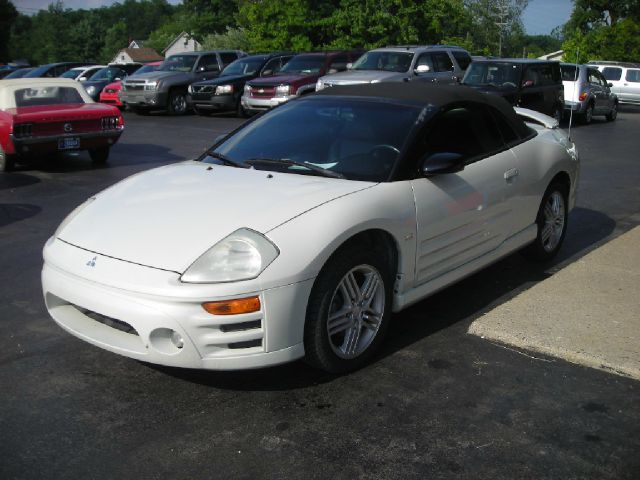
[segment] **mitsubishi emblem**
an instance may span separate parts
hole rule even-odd
[[[72,123],[65,123],[64,126],[64,131],[68,133],[71,132],[72,132],[73,128],[71,124]]]
[[[93,258],[86,263],[86,265],[91,267],[95,267],[96,262],[97,258],[97,256],[94,256]]]

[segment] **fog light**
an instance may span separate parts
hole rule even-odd
[[[259,296],[245,298],[228,300],[202,303],[204,310],[211,314],[218,315],[230,315],[248,313],[259,311],[261,307]]]
[[[182,337],[178,332],[174,331],[171,334],[170,339],[174,346],[179,349],[183,348],[184,344],[184,341]]]

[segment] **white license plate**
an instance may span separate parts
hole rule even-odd
[[[80,139],[77,137],[65,137],[58,140],[58,146],[59,150],[63,150],[76,149],[80,148]]]

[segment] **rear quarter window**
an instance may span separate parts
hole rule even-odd
[[[622,68],[616,67],[605,67],[602,71],[603,76],[608,80],[613,81],[618,81],[621,79],[622,73]]]
[[[640,69],[628,69],[626,73],[625,79],[630,82],[639,83],[640,83]]]
[[[453,56],[457,62],[461,70],[465,71],[470,63],[471,63],[472,59],[466,52],[454,51],[452,53]]]

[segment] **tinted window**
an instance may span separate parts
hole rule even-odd
[[[174,71],[191,72],[192,69],[197,59],[196,55],[172,55],[163,62],[158,69],[164,71]]]
[[[409,68],[414,54],[409,52],[370,51],[364,54],[354,63],[352,69],[355,70],[376,70],[398,72],[406,72]]]
[[[502,137],[503,143],[510,145],[515,143],[520,140],[518,133],[514,130],[512,126],[504,117],[501,113],[493,108],[488,107],[491,114]]]
[[[445,152],[460,153],[468,162],[476,158],[503,149],[504,143],[502,136],[489,112],[482,106],[470,105],[463,107],[455,108],[445,112],[435,119],[427,128],[425,139],[425,153],[429,154]]]
[[[158,65],[144,65],[137,70],[135,71],[135,75],[143,74],[149,72],[154,71],[158,69]]]
[[[218,71],[219,67],[217,57],[214,53],[210,55],[205,55],[201,57],[198,63],[198,70],[201,71],[211,72],[212,71]]]
[[[618,67],[605,67],[602,71],[603,75],[607,80],[616,81],[620,80],[622,75],[622,69]]]
[[[266,65],[264,67],[262,71],[261,75],[272,75],[280,70],[281,66],[281,63],[283,59],[279,57],[277,57],[268,61]]]
[[[248,124],[216,149],[220,153],[236,161],[244,161],[257,158],[286,159],[310,163],[344,175],[347,179],[373,181],[387,180],[403,146],[422,110],[417,107],[374,101],[341,99],[322,97],[311,97],[307,99],[285,104]],[[287,173],[310,174],[309,170],[299,166],[265,164],[255,163],[255,168],[282,171]],[[205,162],[216,163],[215,157],[203,157]]]
[[[629,69],[626,73],[625,79],[630,82],[640,82],[640,70],[636,70]]]
[[[238,57],[237,53],[233,52],[221,52],[220,55],[223,65],[227,65],[233,62],[238,59]]]
[[[593,69],[589,69],[588,72],[588,82],[594,84],[600,84],[599,76],[598,75],[598,71]]]
[[[472,60],[470,56],[465,52],[459,51],[452,51],[452,53],[459,66],[461,70],[466,70]]]
[[[578,70],[575,65],[563,65],[561,68],[562,76],[562,80],[565,81],[576,81],[579,76]]]
[[[333,73],[346,70],[346,66],[349,61],[349,57],[345,54],[341,54],[333,58],[329,66],[329,73]]]
[[[438,52],[432,54],[432,58],[434,69],[434,71],[439,72],[448,72],[453,70],[453,64],[449,56],[446,52]]]
[[[523,81],[529,81],[533,82],[533,86],[550,85],[556,83],[554,80],[553,70],[551,65],[531,65],[526,68],[524,74]]]
[[[127,74],[124,70],[116,67],[107,67],[99,70],[90,77],[88,81],[112,81],[119,77],[121,79],[127,76]]]
[[[264,62],[264,58],[253,58],[251,59],[242,59],[234,61],[225,68],[222,73],[223,76],[230,75],[254,75]]]
[[[520,84],[520,78],[521,66],[517,64],[513,64],[505,62],[473,62],[470,65],[463,79],[463,84],[475,86],[489,86],[499,88],[513,88]]]
[[[433,62],[431,54],[427,53],[422,53],[419,57],[416,63],[416,67],[422,65],[427,66],[429,67],[429,71],[433,71],[434,67],[433,66]]]
[[[72,69],[63,73],[60,77],[63,78],[69,78],[74,79],[83,72],[83,69]]]
[[[50,105],[85,103],[81,96],[75,88],[67,87],[59,87],[43,86],[41,87],[35,87],[16,90],[14,93],[15,101],[17,107],[24,107]]]

